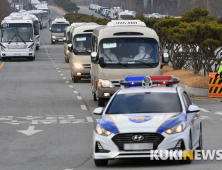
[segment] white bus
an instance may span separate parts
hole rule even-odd
[[[39,35],[35,28],[36,26],[30,16],[25,16],[22,14],[17,13],[17,14],[14,13],[9,16],[5,18],[2,20],[1,25],[1,34],[0,38],[1,42],[0,44],[1,48],[1,53],[2,59],[3,61],[10,60],[13,58],[26,58],[31,61],[35,60],[36,40],[35,35]]]

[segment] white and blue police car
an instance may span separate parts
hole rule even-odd
[[[144,76],[140,77],[127,77],[123,80],[120,81],[121,87],[112,97],[105,108],[96,108],[93,113],[102,116],[94,130],[93,139],[93,157],[96,166],[106,166],[109,160],[125,158],[142,158],[151,157],[151,151],[155,151],[160,150],[164,151],[175,150],[186,150],[190,153],[191,150],[202,149],[202,125],[200,117],[199,109],[200,108],[193,104],[186,92],[182,88],[177,86],[180,80],[178,78],[171,76]],[[180,160],[181,163],[192,163],[189,158],[186,160]]]

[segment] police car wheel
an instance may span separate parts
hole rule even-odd
[[[193,161],[188,158],[190,157],[187,157],[186,160],[180,160],[178,161],[182,164],[189,164]],[[192,139],[191,134],[190,132],[189,143],[189,149],[192,150]]]
[[[105,106],[105,99],[101,98],[98,98],[98,106],[101,107]]]
[[[108,160],[98,160],[94,159],[94,162],[96,166],[107,166],[108,164]]]

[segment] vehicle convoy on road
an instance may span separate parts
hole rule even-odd
[[[95,23],[78,23],[80,24],[75,24],[71,29],[71,42],[68,46],[69,54],[69,61],[71,73],[71,76],[74,83],[77,83],[82,78],[87,77],[85,78],[90,78],[91,62],[90,53],[91,55],[91,44],[92,40],[91,39],[92,33],[94,29],[101,26]]]
[[[153,29],[146,27],[145,23],[138,20],[113,20],[107,24],[107,26],[98,27],[93,31],[92,40],[92,52],[91,56],[92,66],[91,72],[92,92],[94,101],[98,100],[98,106],[104,106],[104,102],[112,96],[120,87],[119,80],[123,79],[126,76],[132,75],[136,76],[140,76],[145,73],[148,75],[160,75],[161,62],[159,59],[159,39],[156,33]],[[167,56],[162,56],[162,62],[167,62],[169,56],[165,55]]]
[[[117,19],[118,17],[118,13],[122,12],[124,10],[120,7],[112,7],[110,11],[110,18],[113,19]]]
[[[96,166],[107,166],[108,160],[128,158],[145,158],[153,156],[151,150],[163,151],[163,155],[168,153],[166,151],[182,150],[181,151],[187,150],[190,154],[191,150],[202,149],[202,125],[199,112],[200,108],[193,104],[186,92],[180,87],[174,85],[180,81],[178,78],[171,76],[145,76],[135,77],[127,77],[120,81],[122,88],[115,93],[104,109],[101,107],[94,110],[94,114],[102,115],[102,117],[96,126],[93,135],[93,157]],[[181,163],[191,163],[191,160],[187,156],[187,160],[180,160]],[[161,156],[158,153],[157,156]]]
[[[11,58],[26,58],[32,61],[35,59],[36,41],[36,37],[34,37],[39,35],[38,21],[32,17],[27,15],[25,15],[18,13],[13,13],[9,16],[4,18],[1,23],[2,30],[1,31],[1,52],[2,60],[5,61],[6,59],[11,60]]]
[[[61,42],[65,41],[62,39],[66,38],[64,36],[65,28],[70,25],[69,22],[70,21],[68,21],[64,18],[57,18],[53,21],[52,22],[51,27],[49,29],[51,32],[51,43],[54,44],[57,42]]]

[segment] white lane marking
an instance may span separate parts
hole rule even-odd
[[[59,74],[62,76],[63,76],[63,74]]]
[[[203,108],[200,108],[201,111],[205,112],[209,112],[209,111]]]
[[[57,67],[57,65],[53,65],[56,67]]]
[[[215,112],[215,114],[222,115],[222,112],[218,111],[220,112]]]
[[[19,132],[24,134],[28,136],[30,136],[36,133],[43,131],[44,130],[34,130],[35,126],[30,126],[29,125],[28,130],[16,130]]]
[[[73,169],[64,169],[67,170],[75,170]]]
[[[58,69],[60,68],[55,68]]]
[[[69,82],[70,81],[66,81],[64,82],[68,84]],[[60,75],[61,75],[61,74],[60,73]]]
[[[81,109],[83,110],[87,110],[86,106],[85,105],[81,105]]]
[[[62,71],[57,71],[60,73]]]
[[[78,91],[73,91],[74,93],[78,93]]]
[[[15,118],[22,119],[30,120],[37,119],[41,118],[43,117],[38,117],[28,116],[26,117],[17,117]]]
[[[101,121],[99,120],[101,119],[96,119],[97,122]]]
[[[94,122],[92,118],[93,117],[86,117],[87,121],[90,122]]]
[[[70,88],[75,88],[71,85],[69,85]]]
[[[63,77],[64,81],[66,78],[67,77]]]
[[[213,119],[211,118],[209,118],[209,116],[200,116],[201,120],[209,119]]]
[[[5,123],[13,125],[18,125],[24,123],[28,123],[28,121],[23,121],[11,120],[12,121],[2,122]]]
[[[82,97],[81,96],[77,96],[78,101],[79,100],[82,100]]]

